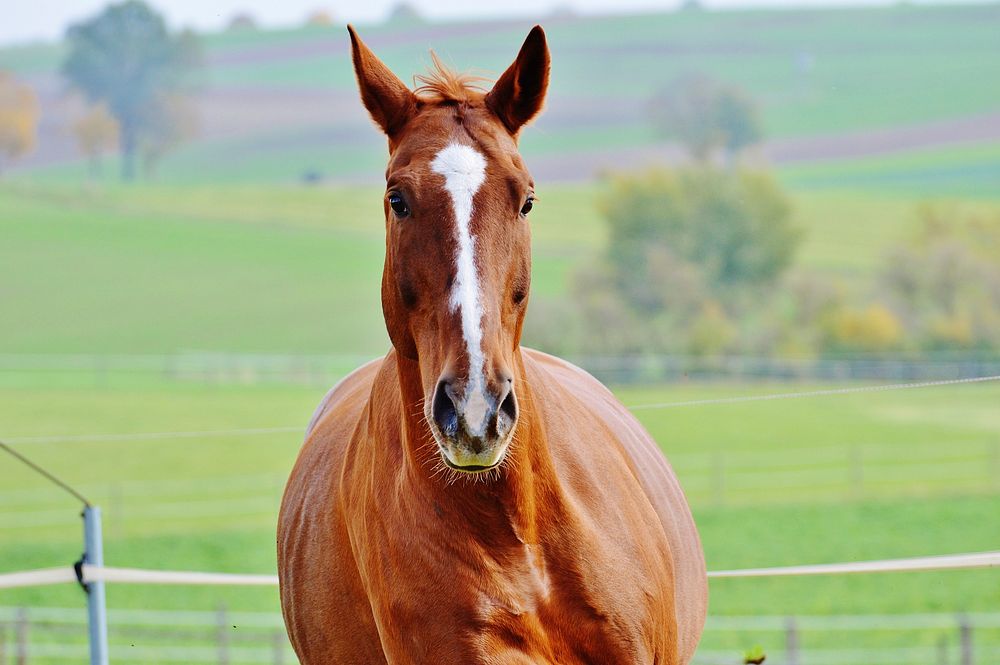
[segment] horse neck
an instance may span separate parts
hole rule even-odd
[[[544,514],[558,509],[558,482],[531,386],[527,384],[522,353],[518,348],[514,361],[515,383],[518,387],[519,416],[513,441],[499,475],[488,475],[486,480],[453,472],[440,471],[443,465],[422,409],[423,394],[418,363],[398,356],[398,370],[403,412],[402,436],[407,478],[436,505],[443,506],[468,520],[471,527],[485,529],[493,538],[500,527],[507,527],[522,542],[537,542],[538,525]]]

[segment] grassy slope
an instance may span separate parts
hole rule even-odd
[[[377,354],[386,348],[378,296],[383,239],[379,192],[373,188],[323,188],[223,186],[184,188],[167,186],[86,190],[76,187],[21,184],[0,186],[0,261],[7,276],[0,294],[0,306],[15,324],[0,328],[0,350],[23,353],[166,353],[181,350]],[[805,191],[795,196],[795,219],[807,231],[799,265],[839,276],[856,285],[878,269],[883,247],[904,235],[914,223],[916,202],[906,197],[846,193],[841,191]],[[566,292],[573,267],[599,251],[605,233],[594,205],[601,188],[542,185],[531,223],[534,237],[533,293],[538,297],[561,298]],[[961,209],[996,211],[995,203],[949,203]]]
[[[554,55],[553,93],[593,97],[595,81],[601,81],[600,92],[642,101],[677,74],[697,68],[740,84],[765,100],[768,131],[775,136],[907,123],[995,108],[1000,101],[1000,92],[979,83],[997,77],[1000,57],[992,26],[1000,11],[995,7],[903,7],[857,10],[800,10],[701,12],[591,17],[545,22]],[[523,25],[500,24],[434,25],[425,30],[412,26],[369,26],[362,29],[389,65],[404,74],[426,59],[426,50],[432,47],[460,67],[478,67],[488,72],[502,72],[523,35]],[[256,84],[351,88],[354,83],[347,65],[346,50],[339,54],[220,66],[210,74],[217,84]],[[347,40],[339,26],[327,32],[315,30],[231,37],[223,35],[209,39],[210,49],[247,50],[277,43],[328,44]],[[808,75],[797,74],[796,59],[800,53],[811,54],[815,63]]]
[[[3,327],[0,346],[5,352],[83,352],[150,353],[189,349],[380,354],[387,346],[377,293],[382,266],[383,224],[377,189],[308,190],[295,188],[116,189],[94,192],[72,188],[7,187],[0,189],[0,261],[8,278],[0,295],[1,309],[19,325]],[[564,293],[567,270],[600,242],[601,227],[593,211],[592,195],[572,187],[543,192],[544,203],[533,217],[535,232],[534,293],[552,296]]]
[[[894,195],[898,197],[930,197],[943,195],[976,199],[1000,197],[1000,143],[974,145],[915,150],[888,155],[856,159],[837,160],[785,167],[781,169],[782,178],[791,187],[798,189],[831,189]]]
[[[655,137],[645,120],[600,108],[609,96],[623,99],[627,107],[642,108],[653,92],[683,72],[703,71],[745,87],[761,102],[767,135],[775,138],[904,125],[994,111],[1000,107],[1000,87],[984,84],[1000,78],[1000,46],[993,35],[1000,9],[995,6],[903,7],[856,10],[698,12],[545,20],[554,55],[551,107],[565,111],[578,108],[587,111],[579,122],[542,123],[525,141],[526,156],[537,157],[580,149],[642,145]],[[382,163],[376,140],[347,145],[330,140],[330,132],[361,129],[333,114],[325,125],[270,132],[239,139],[202,141],[179,149],[162,165],[161,178],[175,183],[292,181],[308,170],[355,179],[358,173],[378,172]],[[344,31],[338,27],[216,34],[205,37],[210,66],[203,78],[214,86],[338,90],[353,96],[354,86]],[[428,60],[426,53],[431,46],[459,68],[477,67],[495,74],[508,64],[527,25],[507,23],[367,26],[363,31],[383,58],[406,78]],[[60,47],[33,46],[0,51],[0,66],[25,74],[53,73],[58,66]],[[996,190],[995,146],[990,165],[975,155],[959,170],[951,168],[953,194]],[[36,177],[79,180],[84,168],[76,164],[38,169]],[[804,71],[797,62],[812,62]],[[816,173],[805,180],[816,185]]]

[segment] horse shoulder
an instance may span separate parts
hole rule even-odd
[[[524,349],[525,355],[543,369],[562,389],[583,406],[587,415],[601,420],[622,450],[631,470],[660,521],[670,547],[675,583],[675,611],[677,616],[679,647],[683,662],[687,662],[693,655],[702,631],[707,611],[707,580],[701,543],[689,506],[674,471],[656,443],[631,412],[600,382],[584,370],[562,359],[537,351]]]
[[[345,522],[341,512],[340,479],[351,442],[356,437],[374,381],[384,359],[377,359],[357,369],[332,388],[318,406],[307,429],[306,438],[287,484],[278,521],[278,566],[281,579],[282,608],[291,641],[302,663],[336,662],[351,663],[373,663],[384,662],[371,609],[352,555]]]

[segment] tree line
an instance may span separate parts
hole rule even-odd
[[[63,77],[86,102],[87,110],[71,125],[79,148],[89,162],[92,175],[99,171],[101,156],[115,149],[120,153],[121,175],[124,180],[134,180],[140,166],[143,173],[152,175],[163,156],[197,132],[198,120],[191,97],[190,77],[202,64],[201,45],[191,31],[171,32],[162,16],[140,0],[127,0],[110,6],[91,18],[71,26],[66,35],[67,53],[60,70]],[[0,170],[4,162],[30,153],[36,142],[40,110],[37,96],[30,87],[6,72],[0,72]]]
[[[611,175],[605,180],[599,206],[609,236],[599,260],[586,262],[572,277],[569,297],[535,302],[526,324],[526,341],[558,353],[609,355],[677,354],[710,357],[738,354],[805,357],[862,353],[916,356],[954,349],[992,354],[1000,351],[1000,215],[972,213],[951,207],[923,205],[914,211],[914,231],[885,248],[878,268],[861,288],[848,289],[827,273],[806,270],[795,263],[804,233],[794,223],[792,200],[760,159],[751,153],[764,134],[754,100],[737,87],[699,75],[685,75],[652,97],[649,118],[656,131],[683,147],[687,158],[677,165]]]

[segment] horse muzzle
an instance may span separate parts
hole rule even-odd
[[[495,390],[487,387],[481,378],[479,382],[467,381],[463,387],[452,380],[443,379],[438,382],[432,402],[431,411],[434,433],[444,461],[447,466],[458,471],[474,473],[488,471],[500,465],[508,449],[518,414],[517,403],[511,379],[506,377]]]

